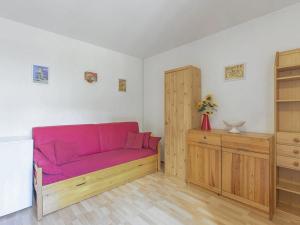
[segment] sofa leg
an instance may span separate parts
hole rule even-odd
[[[37,215],[37,219],[39,222],[42,218],[43,214],[43,206],[42,189],[42,168],[39,168],[36,164],[34,167],[35,169],[34,184],[36,195],[36,201]]]

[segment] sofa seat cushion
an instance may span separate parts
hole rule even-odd
[[[146,157],[157,154],[155,150],[147,149],[119,149],[95,154],[92,155],[82,156],[79,161],[72,162],[62,165],[61,168],[64,174],[54,175],[43,174],[43,185],[47,185],[59,181],[75,177],[92,172],[121,164]]]

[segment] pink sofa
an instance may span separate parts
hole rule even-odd
[[[34,150],[34,160],[36,165],[43,169],[42,184],[43,186],[78,176],[110,167],[157,154],[157,149],[150,148],[130,149],[125,148],[127,137],[129,132],[138,133],[139,131],[138,123],[134,122],[122,122],[118,123],[97,124],[77,125],[39,127],[33,128]],[[46,144],[55,141],[63,141],[67,143],[72,143],[75,147],[78,153],[77,157],[69,162],[65,162],[60,165],[54,165],[41,153],[40,148]],[[50,164],[50,170],[48,167]]]

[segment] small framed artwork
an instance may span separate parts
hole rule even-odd
[[[88,83],[92,83],[97,82],[98,77],[97,74],[98,73],[90,72],[85,72],[85,76],[84,74],[85,79]]]
[[[126,80],[124,79],[119,79],[119,90],[118,88],[119,92],[126,92]]]
[[[229,66],[225,67],[225,80],[239,80],[244,79],[245,75],[245,64],[236,64],[238,65]]]
[[[49,73],[49,68],[44,66],[34,65],[33,66],[33,82],[36,83],[48,84],[48,75],[49,77],[48,71]]]

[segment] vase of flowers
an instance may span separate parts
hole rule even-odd
[[[202,116],[202,119],[201,130],[211,130],[210,122],[209,120],[209,116],[213,114],[214,111],[216,111],[217,105],[214,101],[213,96],[211,95],[207,95],[204,99],[204,100],[198,102],[197,104],[197,108],[198,112],[200,112]]]

